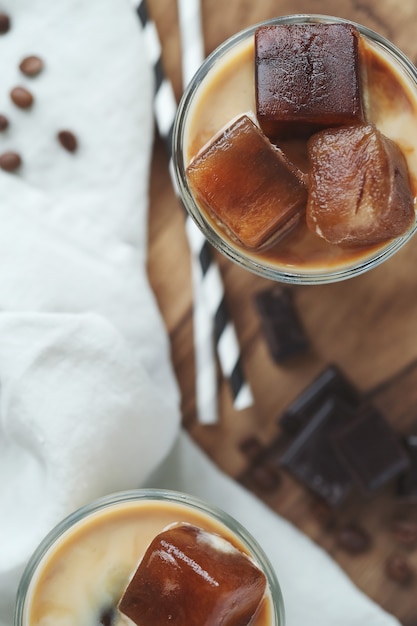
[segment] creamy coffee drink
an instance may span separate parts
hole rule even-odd
[[[38,561],[30,580],[23,580],[19,595],[15,626],[95,626],[101,624],[105,626],[133,623],[117,606],[151,543],[162,536],[161,545],[166,545],[168,535],[183,527],[214,538],[213,551],[224,539],[237,549],[236,554],[243,557],[268,582],[250,626],[279,626],[283,623],[278,617],[282,608],[274,608],[281,598],[273,597],[276,590],[271,588],[269,575],[262,572],[262,564],[237,527],[228,527],[226,515],[223,521],[219,515],[189,497],[179,497],[174,494],[160,496],[154,491],[148,499],[146,494],[117,498],[104,506],[98,506],[78,519],[54,539]],[[168,560],[178,552],[187,566],[191,563],[191,574],[204,572],[203,581],[209,579],[211,589],[215,570],[202,569],[199,558],[192,560],[181,552],[180,547],[171,546],[161,561]],[[163,594],[153,597],[146,588],[145,593],[148,602],[158,607],[163,606]],[[196,588],[195,592],[203,601],[205,589]],[[148,566],[161,552],[160,548],[150,556]],[[162,615],[160,624],[166,623],[167,616]],[[199,585],[201,575],[197,575],[195,584]],[[164,585],[169,587],[169,580],[164,580]],[[241,585],[246,584],[242,573]],[[154,618],[151,626],[158,626]],[[215,625],[214,620],[205,622]],[[179,577],[176,584],[182,585]]]
[[[191,176],[193,165],[215,140],[220,137],[219,144],[234,131],[233,124],[243,115],[259,124],[259,112],[255,79],[255,47],[256,29],[250,29],[232,44],[226,44],[209,63],[209,67],[185,96],[174,139],[174,148],[182,153],[177,155],[177,175],[185,204],[210,241],[229,257],[256,272],[274,278],[274,274],[294,273],[297,282],[313,282],[316,273],[320,282],[320,273],[327,276],[366,264],[392,245],[397,235],[394,228],[392,240],[369,242],[365,239],[363,245],[342,245],[330,243],[308,228],[305,219],[301,219],[282,236],[256,248],[239,241],[213,214],[195,193]],[[409,216],[404,221],[404,231],[399,234],[406,239],[415,226],[415,207],[417,195],[417,82],[414,68],[406,65],[376,34],[359,27],[358,68],[363,102],[365,130],[374,129],[390,142],[389,152],[394,143],[406,165],[402,173],[409,186]],[[308,137],[292,136],[288,133],[283,137],[271,140],[299,170],[307,187],[309,176],[311,190],[311,155],[308,151]],[[285,24],[304,22],[304,18],[282,19]],[[230,180],[230,185],[240,186],[241,180]],[[382,188],[382,197],[391,192],[388,186],[387,192]],[[325,24],[332,23],[332,18],[324,18]]]

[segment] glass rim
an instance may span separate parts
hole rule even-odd
[[[13,624],[17,626],[23,626],[27,595],[37,570],[48,553],[54,546],[56,541],[61,539],[83,520],[108,508],[115,507],[129,502],[154,501],[176,503],[194,509],[211,517],[236,535],[258,564],[266,576],[271,598],[271,610],[274,621],[274,626],[285,626],[285,614],[284,603],[281,588],[275,571],[263,548],[250,532],[235,518],[219,507],[190,494],[174,490],[154,488],[139,488],[117,492],[98,498],[87,504],[78,508],[63,519],[51,529],[39,544],[32,554],[24,570],[17,590]]]
[[[338,282],[360,275],[376,267],[393,256],[397,252],[413,237],[417,230],[417,218],[406,233],[378,246],[374,253],[365,254],[355,261],[330,268],[295,268],[264,263],[254,257],[250,251],[245,255],[239,248],[218,234],[205,218],[188,185],[183,155],[184,139],[184,131],[187,113],[194,99],[198,88],[214,65],[221,58],[233,47],[254,34],[255,30],[261,26],[279,24],[328,23],[344,23],[356,27],[359,33],[387,51],[405,72],[417,89],[417,68],[411,61],[397,46],[375,31],[357,22],[344,18],[322,14],[299,13],[281,16],[258,22],[232,35],[215,48],[205,59],[188,84],[180,100],[174,122],[172,136],[173,169],[177,188],[187,212],[212,246],[230,260],[247,270],[264,278],[285,283],[305,285],[315,285]]]

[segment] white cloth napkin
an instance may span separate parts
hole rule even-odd
[[[280,578],[286,603],[287,625],[390,626],[398,623],[358,591],[326,554],[213,466],[179,428],[179,394],[171,366],[167,336],[146,276],[147,190],[153,124],[151,108],[152,82],[139,23],[127,0],[4,0],[1,8],[12,16],[12,31],[0,37],[0,108],[11,120],[10,130],[0,137],[0,151],[18,150],[25,161],[18,175],[0,172],[0,477],[0,625],[11,626],[14,597],[20,573],[36,544],[61,518],[80,505],[103,494],[146,484],[186,490],[221,506],[245,524],[265,548]],[[21,111],[9,102],[8,90],[18,83],[28,86],[36,97],[32,111]],[[42,75],[31,79],[20,76],[17,65],[25,54],[39,54],[47,63]],[[66,153],[55,140],[55,133],[64,127],[73,130],[79,138],[79,150],[74,154]]]
[[[102,494],[138,485],[167,453],[179,428],[179,394],[171,367],[166,333],[146,275],[148,177],[153,134],[152,73],[148,64],[139,22],[130,4],[122,0],[10,0],[1,6],[13,19],[10,32],[0,37],[0,109],[10,120],[9,130],[0,136],[0,151],[16,150],[22,154],[23,165],[18,174],[0,173],[0,619],[9,626],[17,581],[28,557],[48,529],[78,506]],[[25,85],[36,99],[31,111],[21,111],[10,102],[9,91],[15,84]],[[45,60],[45,69],[38,77],[26,78],[17,70],[21,58],[35,53]],[[61,128],[73,130],[79,140],[79,149],[74,155],[64,151],[54,137]]]

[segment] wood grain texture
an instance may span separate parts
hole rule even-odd
[[[311,353],[285,366],[278,366],[270,358],[253,301],[253,294],[271,284],[218,257],[226,289],[226,302],[238,332],[244,369],[254,391],[255,407],[239,412],[234,411],[228,385],[219,377],[219,422],[213,426],[202,426],[196,422],[195,409],[192,303],[188,246],[184,230],[184,213],[172,190],[168,172],[165,148],[157,137],[154,148],[150,194],[149,275],[170,336],[173,362],[182,394],[183,423],[197,442],[226,473],[237,479],[243,476],[249,461],[240,448],[242,441],[254,435],[266,446],[279,434],[277,419],[281,412],[328,363],[336,363],[380,409],[398,431],[407,432],[417,421],[417,244],[412,241],[391,260],[367,274],[339,284],[312,287],[298,286],[293,288],[295,301],[312,344]],[[389,524],[397,516],[417,517],[417,505],[401,503],[394,497],[392,487],[388,487],[371,499],[355,496],[335,513],[318,516],[314,498],[283,472],[279,486],[265,491],[250,481],[245,485],[277,512],[291,521],[331,554],[357,585],[363,591],[407,625],[417,622],[417,548],[406,549],[394,543]],[[314,0],[227,0],[202,0],[206,54],[241,28],[271,17],[285,14],[310,12],[341,16],[362,23],[387,37],[416,62],[417,48],[415,29],[417,22],[417,4],[408,0],[399,4],[396,0]],[[163,61],[178,98],[182,92],[176,3],[171,0],[148,0],[150,12],[156,23],[163,45]],[[359,523],[372,535],[372,549],[362,555],[352,556],[338,548],[335,540],[337,528],[351,521]],[[405,554],[416,571],[416,578],[410,586],[402,587],[387,579],[383,568],[386,558],[395,551]]]

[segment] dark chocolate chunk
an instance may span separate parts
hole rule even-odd
[[[75,152],[78,146],[78,142],[76,137],[73,132],[67,130],[63,130],[58,132],[57,137],[59,142],[63,148],[69,152]]]
[[[353,482],[349,473],[339,459],[331,444],[330,437],[336,430],[350,421],[352,412],[344,405],[336,400],[326,400],[310,418],[308,422],[291,443],[281,458],[281,465],[303,484],[333,506],[340,504],[347,496],[351,489]]]
[[[31,92],[24,87],[20,86],[16,86],[10,91],[10,96],[15,105],[20,108],[25,109],[30,108],[34,102],[34,98]]]
[[[408,456],[410,463],[408,468],[398,477],[396,492],[398,496],[413,500],[417,498],[417,435],[411,435],[403,439],[404,448]]]
[[[0,168],[7,172],[12,172],[19,168],[22,162],[21,158],[19,154],[14,152],[6,152],[0,155]]]
[[[314,134],[308,142],[310,191],[307,205],[306,222],[309,229],[316,235],[331,243],[344,247],[367,246],[386,241],[404,234],[415,221],[414,195],[410,183],[410,177],[406,160],[398,145],[382,133],[371,123],[330,129]]]
[[[0,14],[0,35],[7,33],[10,29],[10,16],[2,12]]]
[[[333,448],[347,469],[361,487],[367,492],[373,492],[403,472],[410,464],[408,457],[399,442],[399,438],[380,412],[373,406],[367,405],[359,410],[351,421],[331,435]]]
[[[335,538],[337,546],[342,549],[351,554],[359,554],[368,551],[371,546],[371,538],[365,529],[355,524],[349,524],[338,529],[335,534]]]
[[[345,405],[356,409],[359,405],[361,400],[360,393],[338,368],[334,365],[330,365],[308,386],[304,389],[279,418],[279,422],[284,431],[290,434],[296,434],[309,421],[311,417],[317,410],[327,399],[336,398]]]
[[[263,573],[250,558],[220,536],[188,524],[176,524],[168,527],[153,539],[142,558],[118,605],[120,611],[138,625],[161,626],[196,626],[215,624],[226,626],[236,626],[250,624],[264,596],[266,585],[266,578]]]
[[[277,286],[258,292],[255,296],[255,303],[260,316],[262,327],[269,351],[275,362],[282,363],[291,358],[307,352],[310,346],[308,338],[304,330],[293,300],[293,293],[288,288]]]
[[[9,121],[7,117],[5,115],[1,114],[0,115],[0,132],[1,132],[5,131],[8,127],[9,125]]]
[[[411,583],[415,574],[413,569],[405,556],[398,554],[393,554],[388,557],[385,564],[385,570],[388,578],[401,585],[405,586]]]
[[[281,481],[279,473],[277,469],[272,465],[266,463],[262,463],[254,466],[250,471],[250,476],[252,479],[254,484],[262,491],[273,491],[279,486]]]
[[[39,74],[42,70],[44,66],[43,60],[39,57],[35,55],[31,55],[24,58],[19,65],[19,68],[24,75],[31,77],[33,77]]]

